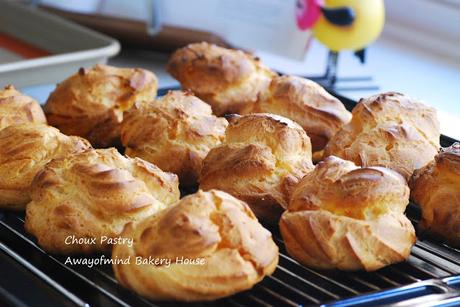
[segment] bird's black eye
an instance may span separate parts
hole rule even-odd
[[[338,26],[348,26],[352,24],[355,18],[355,13],[351,7],[343,7],[331,8],[321,7],[321,10],[325,18],[331,23]]]
[[[303,10],[304,8],[304,2],[301,0],[297,0],[296,3],[296,8],[299,10]]]

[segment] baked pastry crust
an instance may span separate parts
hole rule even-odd
[[[173,203],[179,199],[178,180],[176,175],[164,172],[154,165],[139,158],[132,159],[121,155],[113,148],[108,149],[90,150],[79,154],[51,161],[34,179],[31,189],[31,195],[32,201],[27,205],[25,229],[30,233],[37,237],[39,245],[49,252],[61,254],[88,253],[99,251],[108,251],[112,247],[106,242],[102,242],[101,237],[115,238],[119,236],[126,223],[139,221],[155,213]],[[71,244],[66,244],[66,239],[69,235],[78,238],[96,238],[95,243]]]
[[[30,97],[23,94],[18,91],[11,85],[7,85],[2,91],[0,88],[0,130],[8,126],[24,123],[30,123],[45,124],[47,123],[46,118],[39,103]]]
[[[271,79],[277,74],[261,63],[259,59],[248,53],[238,50],[228,49],[204,42],[189,45],[174,52],[170,59],[166,70],[181,83],[183,89],[190,89],[199,97],[211,105],[214,113],[219,116],[228,113],[238,113],[241,108],[246,104],[256,101],[259,94],[267,89]]]
[[[392,170],[380,167],[371,167],[361,168],[348,161],[332,156],[316,165],[314,171],[306,175],[294,189],[288,209],[280,218],[280,228],[288,253],[304,265],[320,269],[361,270],[373,271],[393,263],[403,261],[409,257],[411,248],[416,238],[413,226],[403,213],[409,201],[409,189],[403,177]]]
[[[352,112],[353,117],[350,123],[344,126],[330,141],[325,148],[324,156],[334,155],[353,162],[358,165],[365,166],[381,166],[390,168],[398,172],[408,180],[415,169],[421,168],[433,159],[439,148],[440,131],[435,109],[427,106],[402,94],[389,92],[362,99]]]
[[[261,226],[247,205],[228,194],[217,190],[206,192],[200,191],[195,194],[187,196],[173,206],[143,221],[136,226],[128,224],[122,235],[134,238],[134,246],[117,245],[111,254],[114,261],[113,270],[120,283],[140,294],[154,300],[203,301],[215,300],[248,289],[274,271],[278,262],[278,248],[272,239],[270,232]],[[163,265],[135,264],[135,257],[143,259],[170,259],[170,266]],[[192,265],[177,261],[184,258],[203,263]],[[130,258],[131,262],[127,264],[114,262]]]
[[[126,149],[125,153],[129,156],[141,158],[153,163],[165,171],[171,172],[178,175],[182,186],[196,186],[201,169],[203,160],[211,148],[215,147],[223,141],[226,128],[228,124],[225,118],[219,118],[213,115],[210,106],[189,92],[171,91],[156,101],[145,101],[137,103],[127,112],[122,125],[122,142]]]
[[[242,114],[255,113],[271,113],[284,116],[296,122],[304,128],[311,140],[313,152],[318,151],[323,149],[331,137],[345,124],[351,120],[351,115],[340,101],[329,93],[317,83],[307,79],[295,76],[284,75],[273,78],[267,91],[259,95],[259,99],[253,104],[249,104],[242,110]]]
[[[226,138],[223,144],[212,149],[204,160],[200,181],[200,186],[203,190],[216,189],[222,190],[248,203],[256,215],[261,219],[269,223],[277,223],[280,215],[287,206],[291,189],[303,176],[313,168],[311,157],[311,145],[308,136],[300,126],[287,118],[271,114],[259,113],[242,116],[235,115],[229,119],[230,123],[226,131]]]
[[[153,99],[156,95],[158,82],[156,77],[153,73],[143,69],[119,68],[99,64],[89,69],[80,68],[79,72],[57,85],[56,89],[51,94],[44,108],[49,124],[56,127],[68,135],[76,135],[86,138],[96,147],[109,147],[120,144],[120,125],[123,119],[123,113],[133,105],[135,101],[145,99]]]
[[[53,159],[70,155],[91,148],[89,142],[79,137],[71,136],[70,137],[60,133],[58,129],[44,124],[25,123],[9,126],[0,131],[0,174],[0,207],[8,209],[23,210],[30,199],[30,194],[29,189],[34,177],[47,163]]]
[[[460,248],[460,143],[455,143],[450,147],[442,149],[435,157],[435,159],[423,168],[415,171],[410,183],[412,200],[420,206],[422,213],[422,217],[421,221],[418,225],[420,229],[429,232],[442,239],[454,247]]]

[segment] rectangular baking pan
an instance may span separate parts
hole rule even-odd
[[[105,63],[109,57],[113,56],[119,52],[120,46],[116,40],[71,22],[62,18],[29,6],[21,5],[10,1],[0,0],[0,32],[45,51],[51,55],[36,58],[24,59],[4,63],[0,63],[0,88],[10,83],[17,87],[55,83],[64,79],[82,67],[88,67],[98,63]]]
[[[64,257],[47,254],[37,245],[35,239],[24,232],[24,214],[0,210],[0,298],[0,305],[13,306],[138,306],[175,306],[179,305],[198,306],[294,306],[304,305],[345,306],[372,306],[395,304],[403,306],[428,305],[453,305],[460,304],[460,251],[429,238],[419,239],[413,248],[408,261],[392,265],[374,272],[342,272],[337,270],[323,271],[301,266],[287,254],[278,229],[271,227],[274,239],[280,248],[280,260],[276,271],[250,290],[213,302],[192,304],[156,302],[149,301],[120,286],[114,277],[110,266],[99,266],[91,268],[83,266],[66,266]],[[415,226],[421,216],[417,206],[411,203],[406,213]],[[350,111],[357,103],[340,96],[336,95]],[[448,146],[453,143],[454,139],[442,135],[441,146]],[[170,89],[161,89],[158,94],[163,95]],[[4,278],[3,272],[9,276]]]

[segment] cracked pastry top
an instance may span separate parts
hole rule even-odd
[[[204,42],[186,45],[187,46],[177,50],[173,53],[168,63],[167,69],[170,74],[181,83],[182,89],[190,89],[199,97],[211,105],[214,113],[219,116],[228,113],[238,113],[243,106],[249,103],[256,101],[259,94],[267,89],[271,79],[276,74],[263,64],[259,59],[248,53],[238,50],[228,49]]]
[[[13,85],[7,85],[4,89],[0,89],[0,130],[11,125],[17,125],[23,123],[29,123],[46,124],[47,122],[42,109],[38,102],[16,90]]]
[[[366,99],[361,99],[357,106],[352,110],[352,120],[337,133],[332,138],[325,148],[324,157],[334,155],[353,162],[358,165],[365,166],[381,166],[390,168],[398,172],[408,180],[415,169],[423,167],[433,159],[437,152],[440,145],[439,141],[440,137],[439,123],[437,119],[436,110],[404,95],[399,93],[390,92],[372,96]]]
[[[110,250],[110,246],[99,239],[104,236],[110,238],[118,237],[126,223],[139,221],[155,213],[173,203],[179,199],[178,179],[176,175],[164,172],[154,165],[139,158],[132,159],[121,155],[115,148],[106,149],[90,150],[75,155],[53,160],[35,177],[31,189],[31,202],[27,205],[26,214],[25,229],[36,237],[40,246],[49,252],[61,254],[87,253]],[[97,238],[96,244],[66,244],[65,240],[69,235],[78,238]]]
[[[332,156],[317,164],[313,171],[305,176],[294,189],[289,205],[280,220],[280,228],[288,253],[304,265],[320,269],[360,270],[373,271],[393,263],[404,261],[409,257],[411,248],[415,241],[415,231],[411,223],[404,214],[405,209],[409,202],[409,189],[403,177],[392,170],[380,167],[357,167],[354,163]]]
[[[62,157],[83,151],[92,147],[87,140],[74,136],[67,136],[61,133],[55,128],[44,124],[24,123],[9,126],[0,131],[0,171],[2,175],[0,178],[0,208],[23,210],[30,199],[30,193],[29,189],[34,177],[47,163],[53,159]]]
[[[322,150],[329,140],[342,126],[350,121],[351,115],[340,101],[329,93],[322,87],[318,84],[312,81],[301,77],[285,75],[274,77],[266,91],[260,94],[258,99],[254,104],[249,104],[242,110],[241,114],[256,113],[273,113],[287,117],[301,125],[307,133],[311,140],[313,152]]]
[[[171,172],[178,175],[182,186],[196,186],[201,169],[203,160],[211,148],[215,147],[223,141],[226,128],[228,124],[225,118],[220,118],[213,115],[210,106],[189,92],[171,91],[164,96],[154,101],[147,101],[137,102],[126,114],[122,126],[122,142],[126,149],[125,153],[129,156],[142,158],[153,163],[165,171]]]
[[[460,143],[456,143],[449,147],[441,150],[430,163],[421,169],[415,171],[410,183],[411,187],[411,199],[420,206],[422,213],[421,221],[417,226],[422,230],[431,233],[445,241],[456,248],[460,248]]]
[[[176,204],[144,220],[136,225],[128,224],[121,235],[135,239],[132,247],[125,245],[116,245],[111,256],[115,260],[131,259],[130,264],[114,263],[113,268],[116,277],[122,285],[142,295],[154,300],[203,301],[215,300],[248,289],[274,271],[278,262],[278,248],[272,239],[271,233],[260,225],[248,206],[243,202],[222,191],[212,190],[207,192],[201,191],[183,198]],[[167,259],[171,262],[169,266],[144,263],[136,264],[135,259]]]
[[[68,135],[76,135],[86,138],[96,147],[109,147],[120,144],[120,125],[123,119],[123,113],[133,105],[135,101],[145,99],[153,99],[156,95],[158,82],[156,76],[151,72],[138,68],[118,68],[99,64],[89,69],[81,68],[78,72],[57,85],[56,89],[50,95],[44,108],[49,124],[56,127]]]
[[[256,215],[270,223],[277,223],[279,217],[287,205],[291,189],[303,176],[313,168],[311,157],[311,147],[310,140],[304,130],[299,125],[288,119],[277,115],[261,113],[241,116],[235,115],[229,118],[229,125],[226,131],[225,141],[220,145],[212,149],[204,160],[200,181],[200,188],[204,190],[215,189],[222,190],[248,203]]]

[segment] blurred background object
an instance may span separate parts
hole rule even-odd
[[[460,106],[458,102],[458,86],[460,79],[460,0],[384,0],[385,13],[380,8],[381,0],[364,1],[352,0],[305,1],[287,0],[167,0],[74,0],[70,1],[42,0],[32,2],[42,10],[48,10],[119,39],[123,47],[121,53],[108,62],[113,65],[124,66],[138,66],[153,70],[159,77],[161,87],[178,86],[177,82],[166,73],[164,68],[170,51],[188,43],[205,40],[219,44],[252,51],[277,72],[299,75],[321,80],[331,59],[329,52],[340,48],[340,59],[337,63],[334,91],[353,99],[357,99],[385,91],[397,91],[421,99],[438,109],[443,133],[460,138],[460,131],[456,124],[460,119]],[[337,17],[347,19],[347,13],[334,13],[334,8],[349,7],[355,10],[353,19],[362,8],[357,4],[378,7],[367,26],[362,26],[366,34],[357,31],[356,40],[361,43],[353,46],[335,45],[345,39],[326,19]],[[317,9],[303,26],[298,21],[303,4],[317,4]],[[47,98],[47,90],[52,89],[52,84],[42,87],[25,89],[42,101]],[[362,65],[353,53],[366,46],[366,62]],[[382,34],[377,38],[383,24],[383,15],[385,19]]]
[[[384,23],[385,16],[383,0],[369,0],[365,1],[357,0],[297,0],[297,20],[300,28],[306,30],[312,28],[314,37],[329,49],[328,58],[325,75],[314,79],[329,88],[334,88],[337,78],[337,70],[339,51],[352,50],[362,64],[365,62],[365,51],[367,46],[375,40],[381,33]],[[371,77],[352,78],[350,81],[371,80]],[[372,86],[368,89],[378,89],[378,87]]]
[[[221,45],[227,45],[223,39],[213,32],[192,27],[186,27],[168,24],[163,24],[165,8],[160,1],[154,0],[136,0],[132,1],[116,0],[88,0],[70,1],[48,0],[37,0],[34,4],[47,11],[61,16],[109,35],[118,39],[127,47],[134,48],[141,48],[164,52],[170,52],[180,47],[196,41],[207,41]]]
[[[175,0],[136,0],[132,1],[114,0],[80,0],[76,4],[71,1],[67,2],[56,0],[35,1],[43,8],[116,37],[127,45],[147,48],[163,51],[171,51],[192,42],[204,41],[251,50],[261,50],[299,60],[303,58],[311,34],[303,31],[296,26],[295,15],[295,0],[197,0],[193,1]]]
[[[0,1],[0,87],[10,84],[20,87],[40,84],[53,83],[60,81],[83,66],[91,66],[97,63],[105,63],[109,57],[118,53],[120,49],[119,43],[112,38],[81,26],[72,23],[67,20],[27,6],[19,5],[14,1]]]

